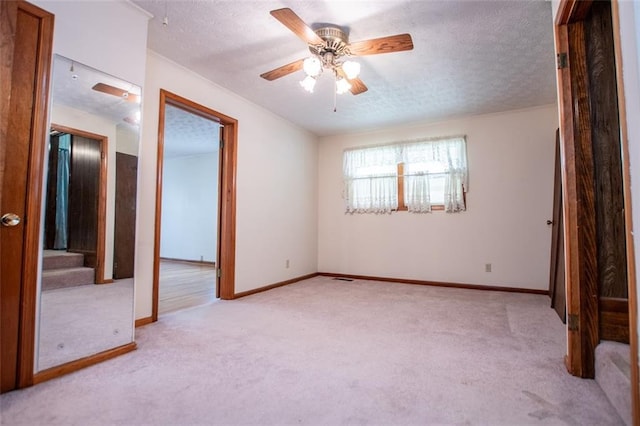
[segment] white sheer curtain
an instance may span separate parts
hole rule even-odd
[[[344,196],[346,204],[346,213],[389,213],[398,207],[397,180],[397,174],[398,152],[395,146],[383,146],[344,151],[343,170],[345,182],[344,191]]]
[[[344,177],[345,181],[344,196],[346,204],[346,211],[350,213],[388,213],[398,208],[397,180],[398,164],[404,163],[404,203],[409,211],[418,213],[431,211],[433,205],[444,205],[446,212],[457,212],[465,210],[464,193],[468,188],[466,145],[465,138],[461,136],[445,138],[422,140],[348,150],[344,151]]]
[[[405,204],[410,212],[430,212],[433,204],[444,205],[446,212],[465,211],[464,194],[468,186],[466,146],[464,136],[444,139],[414,142],[399,145],[402,150],[402,161],[404,162]],[[435,199],[432,194],[437,194]]]

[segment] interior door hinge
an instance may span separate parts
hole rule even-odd
[[[579,327],[579,316],[576,314],[568,314],[567,317],[567,322],[568,330],[571,331],[578,331]]]
[[[224,147],[224,141],[222,140],[220,140],[219,147],[219,148],[221,151]]]
[[[217,277],[220,278],[221,276],[221,269],[218,268],[217,271]]]
[[[568,64],[568,61],[567,54],[563,52],[557,54],[557,69],[562,69],[567,68]]]

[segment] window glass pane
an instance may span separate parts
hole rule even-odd
[[[426,196],[428,196],[429,202],[435,205],[444,205],[445,174],[430,174],[427,176],[422,175],[410,176],[405,176],[404,184],[405,198],[408,200],[413,200],[417,198],[422,200]],[[414,192],[419,190],[421,194]],[[426,184],[426,188],[422,186]]]
[[[370,177],[379,176],[395,176],[396,174],[397,167],[394,163],[390,165],[362,166],[354,169],[351,177],[354,178]]]
[[[431,175],[429,179],[429,184],[431,192],[431,203],[440,205],[444,204],[444,197],[445,179],[445,175]]]
[[[439,161],[431,160],[429,161],[424,161],[412,163],[405,163],[405,174],[412,174],[435,173],[442,173],[446,171],[446,164]]]

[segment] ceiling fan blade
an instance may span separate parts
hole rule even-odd
[[[344,78],[351,84],[351,88],[349,89],[353,95],[357,95],[366,92],[368,89],[366,85],[358,78],[352,79],[348,79],[342,67],[336,67],[336,71],[338,75]]]
[[[403,51],[413,49],[413,43],[410,34],[397,34],[399,35],[390,36],[351,43],[348,48],[350,54],[358,56],[379,54]]]
[[[94,90],[121,98],[124,100],[131,102],[139,102],[139,96],[135,94],[131,93],[124,89],[119,88],[103,83],[97,83],[91,88]]]
[[[324,41],[297,15],[289,8],[282,8],[270,12],[272,16],[278,20],[300,38],[308,44],[316,45],[320,44],[324,45]]]
[[[270,81],[277,79],[302,69],[303,65],[304,59],[301,59],[296,61],[259,75],[263,78]]]
[[[350,90],[353,95],[357,95],[366,92],[368,89],[366,85],[358,78],[356,78],[352,80],[348,80],[351,85],[351,86]]]

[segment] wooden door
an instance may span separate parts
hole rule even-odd
[[[81,253],[85,254],[85,266],[95,267],[97,259],[98,231],[98,208],[100,192],[100,182],[101,156],[100,141],[76,135],[72,135],[70,162],[69,195],[68,204],[68,251]]]
[[[552,299],[551,305],[560,317],[563,323],[566,323],[566,298],[564,250],[564,232],[562,208],[562,188],[561,169],[560,148],[559,129],[556,134],[556,152],[555,165],[554,188],[553,215],[551,222],[552,230],[551,256],[550,269],[550,295]]]
[[[629,344],[628,303],[623,184],[619,115],[616,85],[616,69],[614,51],[611,9],[609,2],[594,2],[585,23],[586,57],[588,72],[590,108],[591,134],[594,164],[594,181],[599,304],[599,330],[600,340],[613,340]]]
[[[4,392],[31,384],[33,377],[36,285],[39,244],[43,161],[45,144],[49,80],[53,31],[53,15],[28,3],[21,1],[2,1],[0,5],[0,30],[2,34],[0,78],[0,215],[15,214],[21,221],[13,226],[0,225],[0,371],[0,391]]]
[[[137,177],[138,157],[118,152],[116,154],[116,184],[115,195],[116,199],[115,208],[114,243],[114,263],[113,278],[118,279],[131,278],[134,276],[135,242],[136,201],[137,187]]]

